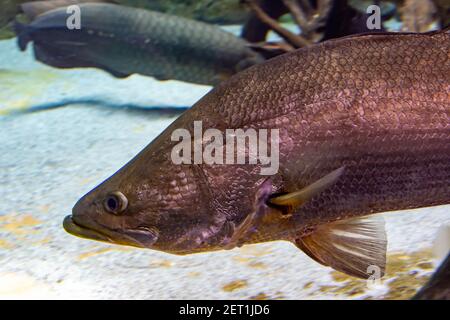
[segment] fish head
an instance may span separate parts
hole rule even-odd
[[[153,249],[176,254],[183,254],[210,250],[207,238],[215,231],[213,226],[217,224],[214,217],[215,209],[202,170],[196,165],[174,165],[163,150],[155,151],[151,145],[116,173],[80,199],[73,208],[72,215],[66,217],[63,224],[66,231],[80,237],[117,244]]]

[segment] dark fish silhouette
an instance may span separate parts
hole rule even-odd
[[[104,70],[117,77],[126,77],[135,73],[151,76],[161,80],[172,79],[207,85],[215,85],[233,74],[254,64],[262,62],[264,59],[250,49],[245,41],[212,25],[166,14],[111,4],[95,3],[78,4],[81,10],[81,29],[69,30],[67,26],[68,15],[66,6],[43,13],[49,7],[31,3],[23,8],[34,20],[28,25],[16,24],[19,47],[24,51],[29,42],[33,40],[36,59],[53,67],[64,68],[97,67]]]
[[[369,34],[332,40],[283,55],[239,73],[215,88],[179,118],[132,160],[115,174],[79,200],[63,224],[67,231],[78,236],[115,243],[149,248],[177,254],[184,254],[232,248],[243,244],[279,240],[290,241],[318,262],[354,276],[368,278],[374,271],[378,276],[384,273],[387,241],[382,217],[376,213],[446,204],[450,203],[450,36],[449,30],[423,34]],[[174,164],[171,155],[178,142],[172,141],[171,136],[175,129],[183,128],[193,133],[193,123],[202,119],[203,129],[216,128],[222,132],[230,128],[279,129],[279,170],[272,176],[259,175],[263,164]]]

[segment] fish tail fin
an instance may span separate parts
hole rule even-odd
[[[383,217],[379,216],[367,216],[356,218],[346,219],[318,226],[311,234],[294,240],[294,244],[311,258],[319,263],[351,276],[366,279],[379,279],[385,274],[387,241]]]
[[[15,19],[13,26],[15,32],[17,36],[18,41],[18,45],[21,51],[25,51],[29,42],[32,40],[29,33],[28,26],[16,20]]]

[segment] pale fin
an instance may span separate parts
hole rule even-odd
[[[386,262],[386,255],[387,241],[383,217],[379,216],[368,216],[360,218],[352,218],[318,226],[312,234],[295,240],[295,245],[316,261],[324,265],[329,266],[336,270],[352,276],[366,279],[373,275],[373,268],[378,268],[380,277],[384,275]]]
[[[270,203],[277,205],[293,207],[294,208],[302,205],[313,197],[335,184],[344,171],[344,167],[341,167],[323,177],[306,187],[298,191],[293,192],[280,196],[270,199]]]

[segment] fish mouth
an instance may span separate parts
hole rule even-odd
[[[148,228],[130,229],[125,229],[120,231],[114,230],[110,230],[100,226],[102,230],[101,231],[85,226],[74,220],[72,215],[67,215],[63,221],[63,227],[68,233],[81,238],[116,244],[142,248],[151,248],[158,238],[158,233],[153,230]]]
[[[78,237],[88,239],[112,243],[114,241],[104,233],[98,231],[76,223],[72,217],[72,215],[69,215],[64,218],[63,227],[68,233]]]

